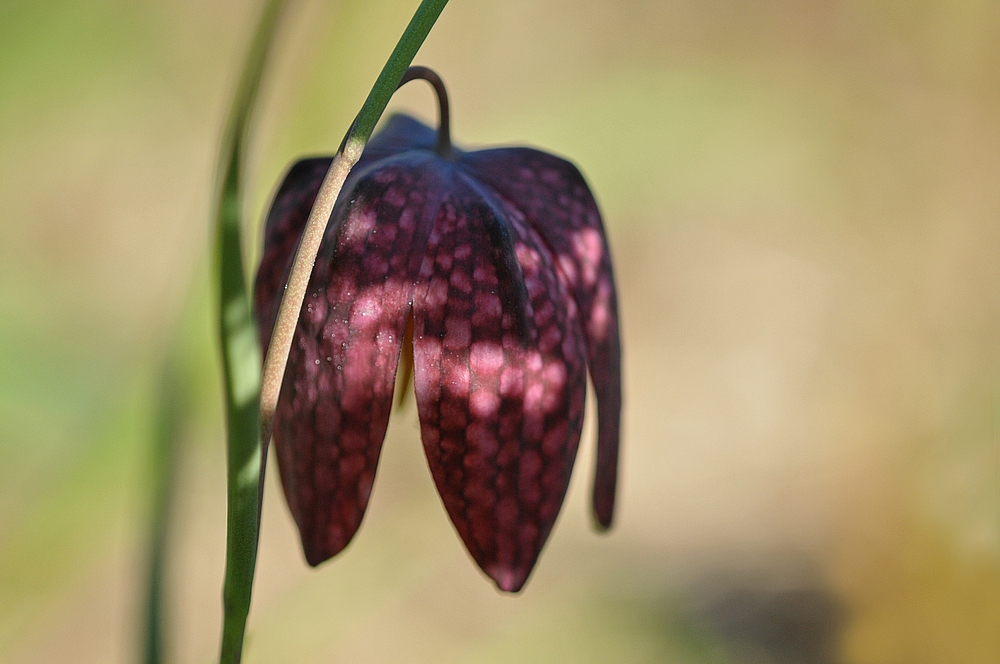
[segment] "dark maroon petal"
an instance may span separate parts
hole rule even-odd
[[[506,219],[502,208],[484,199],[476,185],[458,173],[443,202],[429,243],[414,296],[414,345],[415,389],[425,450],[435,483],[457,531],[477,564],[505,591],[515,592],[523,586],[554,524],[567,489],[581,431],[586,384],[583,341],[574,301],[557,277],[552,256],[532,227]],[[505,296],[502,283],[513,278],[523,297]]]
[[[312,158],[299,161],[292,165],[276,193],[265,224],[262,256],[255,280],[254,305],[257,315],[261,344],[264,349],[268,346],[280,302],[298,243],[321,184],[331,163],[332,158]]]
[[[316,262],[290,352],[274,423],[274,443],[286,497],[300,532],[307,561],[314,566],[341,551],[355,534],[367,505],[391,407],[396,367],[413,290],[437,205],[428,193],[442,189],[432,169],[426,167],[427,159],[401,157],[382,164],[379,169],[361,178],[345,198],[350,204],[338,204]]]
[[[255,286],[255,302],[262,346],[267,347],[280,302],[299,240],[320,187],[332,161],[329,156],[299,160],[291,166],[276,194],[265,224],[262,255]],[[434,148],[436,132],[409,116],[397,114],[390,117],[368,143],[362,156],[344,187],[344,191],[351,191],[360,178],[364,177],[370,167],[384,159],[409,150]]]
[[[378,131],[367,144],[361,161],[359,161],[358,167],[363,168],[368,164],[410,150],[433,150],[436,143],[436,131],[407,115],[403,114],[394,114],[381,125]]]
[[[616,294],[609,250],[597,205],[581,174],[571,163],[549,154],[526,148],[508,148],[467,153],[461,157],[461,164],[495,191],[499,196],[522,214],[555,255],[559,277],[573,295],[579,309],[587,342],[588,362],[598,401],[598,441],[593,503],[597,522],[604,528],[611,526],[616,493],[621,403],[620,346]]]

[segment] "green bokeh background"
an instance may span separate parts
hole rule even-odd
[[[624,333],[626,407],[620,514],[608,537],[590,533],[586,502],[593,449],[591,421],[564,512],[528,586],[519,597],[500,596],[470,562],[439,504],[421,455],[413,404],[394,415],[368,516],[350,549],[316,571],[306,567],[273,471],[266,496],[259,571],[245,662],[776,662],[888,664],[1000,662],[1000,465],[1000,6],[990,1],[513,0],[490,2],[451,1],[415,62],[438,69],[450,87],[455,141],[463,145],[530,144],[570,157],[588,177],[603,207],[618,273]],[[171,347],[180,348],[188,407],[183,413],[170,544],[168,604],[170,662],[211,662],[217,653],[224,554],[225,478],[221,386],[212,328],[208,251],[215,148],[258,6],[230,0],[1,0],[0,28],[0,662],[128,662],[138,658],[151,502],[152,441],[159,370]],[[334,150],[414,8],[415,0],[293,1],[268,73],[251,143],[248,254],[257,255],[258,221],[275,181],[292,158]],[[434,120],[431,93],[411,84],[391,106]]]

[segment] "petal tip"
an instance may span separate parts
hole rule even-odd
[[[485,570],[495,583],[500,591],[507,593],[515,594],[521,591],[530,573],[530,569],[526,571],[503,565],[494,565]]]
[[[612,492],[598,490],[600,485],[595,486],[592,508],[592,524],[595,531],[602,533],[609,531],[613,525],[615,506],[614,493]]]
[[[312,567],[316,567],[338,554],[345,548],[348,542],[336,542],[310,541],[307,537],[308,533],[303,530],[301,539],[303,550],[307,563]]]
[[[306,549],[304,552],[307,563],[312,567],[316,567],[330,558],[330,556],[314,551]]]
[[[594,531],[603,534],[609,532],[613,525],[613,516],[611,513],[603,514],[596,512],[593,515],[592,526]]]

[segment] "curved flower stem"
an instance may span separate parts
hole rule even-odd
[[[260,398],[261,444],[265,459],[275,411],[289,352],[310,276],[336,200],[350,171],[359,160],[366,144],[392,95],[396,91],[416,53],[446,4],[448,0],[423,0],[387,61],[360,111],[348,132],[321,186],[302,235],[279,309],[264,364]]]
[[[430,83],[434,90],[438,99],[439,109],[439,124],[435,149],[436,153],[444,159],[450,159],[454,156],[450,138],[450,115],[448,98],[446,88],[440,76],[434,70],[420,66],[414,66],[408,68],[399,84],[399,88],[413,80],[421,79]]]
[[[258,541],[262,458],[258,437],[259,415],[257,404],[260,386],[260,351],[255,323],[252,316],[242,259],[241,233],[242,190],[241,165],[248,123],[284,0],[267,0],[250,47],[222,141],[220,152],[218,193],[216,215],[216,265],[219,293],[219,327],[226,392],[228,444],[228,497],[226,565],[223,593],[224,612],[220,662],[234,664],[240,661],[246,622],[249,611]]]

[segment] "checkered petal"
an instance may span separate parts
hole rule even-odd
[[[367,505],[390,412],[396,368],[415,281],[433,223],[437,203],[431,193],[443,188],[427,164],[432,156],[411,153],[386,162],[356,181],[345,204],[336,206],[313,271],[293,341],[275,415],[273,437],[286,498],[298,526],[308,563],[316,565],[345,548],[358,528]],[[289,178],[300,177],[280,190],[267,229],[291,225],[307,214],[312,202],[300,182],[321,169],[314,162],[301,162],[290,170]],[[271,276],[285,259],[276,252],[266,252],[256,287],[258,312],[266,345],[281,291]],[[291,239],[281,246],[294,248]]]
[[[524,584],[551,530],[565,496],[580,437],[586,385],[583,338],[573,299],[556,275],[553,257],[534,228],[511,217],[503,206],[465,174],[459,173],[443,202],[420,274],[420,283],[414,298],[414,348],[415,388],[424,446],[433,477],[452,522],[475,561],[504,591],[518,591]]]
[[[501,148],[468,153],[462,155],[461,162],[472,174],[491,188],[513,208],[519,211],[554,254],[559,279],[572,294],[579,309],[587,342],[587,359],[598,402],[598,443],[593,505],[598,524],[604,529],[611,526],[616,493],[621,403],[621,357],[616,296],[610,253],[597,205],[581,174],[571,163],[547,153],[527,148]]]

